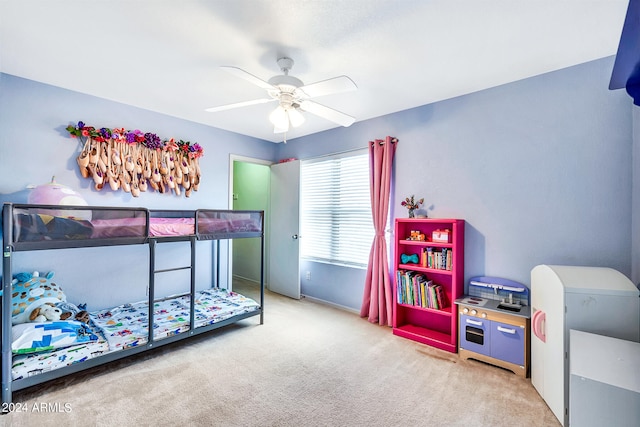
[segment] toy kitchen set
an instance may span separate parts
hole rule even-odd
[[[529,302],[529,291],[527,287],[517,282],[501,278],[481,276],[470,278],[467,295],[454,301],[458,305],[459,327],[458,352],[461,358],[477,360],[507,369],[524,378],[529,376],[530,354],[530,326],[531,308]]]

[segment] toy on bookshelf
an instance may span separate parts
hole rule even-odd
[[[410,233],[410,237],[407,238],[407,240],[414,241],[426,241],[426,235],[418,230],[411,230]]]
[[[437,229],[432,232],[432,241],[435,243],[450,243],[450,238],[451,230],[449,229]]]
[[[419,260],[418,255],[416,254],[402,254],[401,257],[401,262],[404,264],[411,263],[418,264]]]

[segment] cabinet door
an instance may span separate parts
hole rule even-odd
[[[477,353],[491,356],[490,352],[491,332],[491,323],[489,320],[485,320],[461,314],[459,328],[460,348]]]
[[[499,322],[491,321],[491,357],[519,365],[524,365],[525,330],[521,327]]]

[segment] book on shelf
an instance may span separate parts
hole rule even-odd
[[[439,308],[439,307],[436,296],[436,291],[435,289],[436,285],[432,284],[428,287],[428,294],[429,298],[428,299],[428,308],[440,309]]]
[[[442,248],[439,250],[435,250],[432,247],[422,248],[420,259],[422,267],[427,268],[445,270],[452,271],[452,253],[451,249],[446,248]]]
[[[431,288],[432,304],[432,308],[439,309],[443,309],[447,306],[446,295],[441,285],[436,285]]]
[[[440,310],[447,307],[448,303],[443,286],[430,280],[423,274],[415,271],[398,269],[396,272],[396,287],[397,301],[399,304],[410,305],[418,307]]]

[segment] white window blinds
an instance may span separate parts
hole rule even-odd
[[[374,235],[371,213],[369,182],[369,157],[366,153],[340,157],[324,158],[319,160],[305,161],[301,162],[301,256],[309,260],[361,267],[366,267]]]

